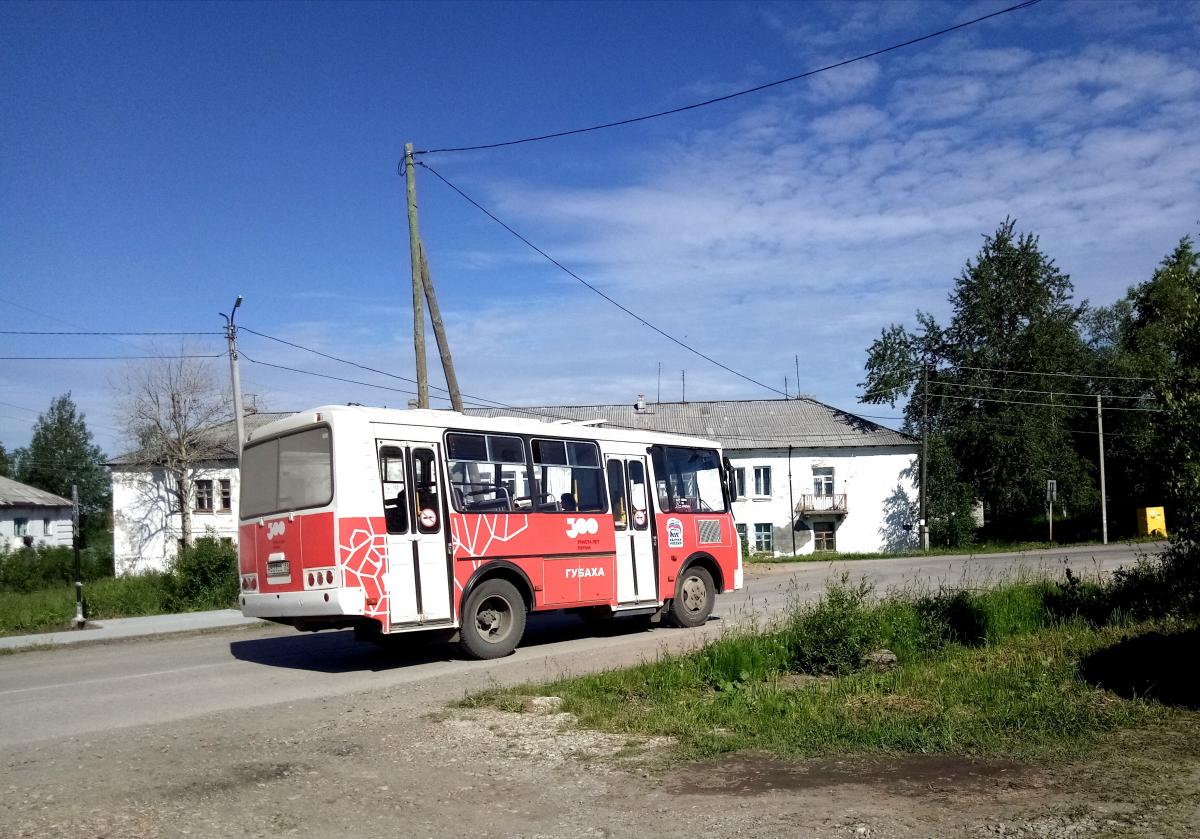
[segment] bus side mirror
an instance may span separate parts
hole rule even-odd
[[[723,462],[725,477],[725,483],[727,498],[731,504],[737,497],[737,489],[735,471],[727,457],[723,457]]]

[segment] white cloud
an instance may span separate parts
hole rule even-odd
[[[1143,277],[1200,213],[1200,144],[1193,129],[1200,114],[1193,58],[1106,47],[1072,55],[998,49],[969,59],[950,51],[921,73],[890,84],[874,100],[833,108],[815,106],[810,96],[786,95],[755,105],[723,128],[674,145],[637,181],[581,190],[510,181],[490,199],[523,231],[619,300],[698,348],[777,388],[792,371],[792,353],[802,355],[803,389],[851,405],[866,347],[883,326],[923,308],[941,312],[954,275],[1006,215],[1042,237],[1043,247],[1074,277],[1078,296],[1106,303]],[[499,385],[511,399],[534,401],[625,399],[644,391],[658,360],[687,368],[692,398],[764,393],[688,355],[569,280],[502,313],[455,312],[472,352],[510,359],[528,352],[521,371]],[[564,358],[579,365],[578,380],[555,375]],[[499,382],[498,369],[481,362],[478,374]]]

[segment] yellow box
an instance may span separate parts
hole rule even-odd
[[[1141,536],[1159,535],[1163,537],[1167,536],[1164,507],[1156,507],[1140,508],[1136,510],[1137,522],[1137,533]]]

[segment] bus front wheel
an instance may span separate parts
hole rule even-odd
[[[667,617],[677,627],[696,627],[706,622],[712,610],[715,600],[715,586],[711,575],[705,568],[693,564],[679,577],[675,595],[670,605]]]
[[[513,651],[523,635],[526,621],[526,611],[524,601],[517,589],[506,580],[495,578],[484,581],[472,589],[464,605],[460,635],[460,645],[468,655],[480,659],[493,659],[508,655]]]

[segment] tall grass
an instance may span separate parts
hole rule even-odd
[[[1081,660],[1125,638],[1181,623],[1138,622],[1121,608],[1096,606],[1107,598],[1133,599],[1128,586],[1087,584],[1071,577],[1067,582],[1020,581],[985,590],[911,593],[878,599],[869,586],[841,581],[813,606],[795,608],[772,630],[736,629],[695,651],[622,670],[481,694],[467,701],[514,707],[518,696],[530,692],[563,696],[565,709],[578,715],[583,725],[625,733],[674,736],[682,753],[695,757],[737,749],[755,749],[791,755],[856,752],[940,752],[1031,757],[1077,754],[1113,729],[1162,721],[1177,711],[1144,698],[1123,699],[1089,684],[1081,670]],[[864,665],[866,654],[883,647],[895,653],[896,668],[880,671]]]

